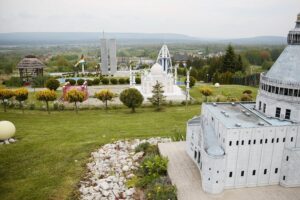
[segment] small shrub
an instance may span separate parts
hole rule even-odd
[[[78,109],[77,104],[79,102],[83,102],[85,98],[85,94],[81,91],[79,91],[75,89],[71,89],[71,90],[67,92],[66,97],[67,101],[70,103],[74,103],[74,105],[76,113],[78,113]]]
[[[244,89],[243,94],[246,94],[251,95],[252,93],[252,91],[250,90],[245,90]]]
[[[93,85],[99,85],[100,83],[100,79],[99,78],[95,78],[93,81]]]
[[[172,141],[185,141],[186,137],[185,133],[183,133],[177,128],[173,130],[175,131],[174,132],[172,138],[171,136]]]
[[[110,83],[114,85],[118,84],[118,80],[115,78],[111,78],[110,81]]]
[[[73,79],[65,79],[65,82],[69,82],[71,84],[69,85],[73,85],[72,86],[76,84],[76,81]]]
[[[77,85],[83,85],[85,80],[83,79],[78,79],[77,81]]]
[[[90,86],[94,85],[93,84],[93,80],[87,79],[86,82],[87,80],[87,85]]]
[[[53,78],[51,78],[47,80],[45,84],[46,87],[51,90],[58,90],[56,89],[60,86],[60,82],[57,80]]]
[[[53,101],[56,100],[57,96],[55,92],[55,91],[47,89],[46,90],[38,91],[36,94],[36,99],[40,101],[44,101],[46,104],[46,108],[48,112],[48,114],[50,114],[49,105],[49,101]]]
[[[113,99],[116,95],[109,90],[103,89],[105,90],[102,90],[97,93],[95,93],[95,97],[99,100],[103,102],[105,105],[106,110],[108,107],[108,101],[113,101]]]
[[[217,95],[215,99],[216,102],[226,102],[227,100],[227,98],[225,96],[221,95]]]
[[[200,89],[201,94],[204,96],[205,96],[205,100],[207,103],[208,97],[209,95],[210,97],[213,93],[212,89],[211,89],[207,87],[204,87]]]
[[[139,77],[138,76],[135,80],[136,84],[141,84],[141,78]]]
[[[135,153],[139,152],[143,152],[141,151],[145,152],[146,150],[150,145],[150,143],[149,142],[145,142],[140,144],[135,148]]]
[[[126,84],[129,84],[130,83],[130,79],[128,78],[125,79]]]
[[[162,157],[158,155],[153,155],[145,157],[145,158],[141,164],[141,169],[144,175],[166,175],[167,171],[167,167],[168,159],[164,157]]]
[[[244,93],[241,98],[240,100],[243,101],[249,101],[247,102],[252,101],[253,101],[253,98],[250,94]]]
[[[10,79],[5,81],[4,84],[8,87],[19,87],[23,86],[23,81],[18,77],[11,77]]]
[[[192,76],[190,76],[190,80],[189,87],[191,88],[195,85],[196,81],[196,79]],[[186,84],[187,79],[185,79],[184,83],[185,81],[185,86]]]
[[[168,184],[155,184],[154,186],[148,187],[145,193],[146,195],[146,199],[149,200],[177,200],[177,190],[175,186]]]
[[[23,114],[24,112],[23,105],[23,101],[27,100],[28,99],[28,95],[29,93],[27,89],[25,88],[21,88],[14,91],[15,100],[16,99],[19,103],[20,109],[21,107]]]
[[[130,89],[123,90],[120,95],[120,101],[127,107],[132,109],[132,112],[135,112],[135,108],[140,107],[144,99],[142,95],[137,89],[133,88],[128,88]]]
[[[6,107],[8,99],[12,98],[14,96],[14,92],[12,90],[8,89],[0,89],[0,100],[2,101],[4,109],[4,112],[6,112]]]
[[[127,81],[123,78],[120,78],[119,80],[119,84],[125,84],[126,82]]]
[[[109,83],[109,79],[105,77],[101,80],[101,83],[104,85],[108,85]]]

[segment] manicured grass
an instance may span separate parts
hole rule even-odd
[[[201,86],[194,86],[190,91],[190,95],[195,99],[199,101],[204,101],[205,99],[201,93],[200,92],[200,88],[204,87],[208,87],[212,89],[213,91],[213,95],[207,99],[212,100],[214,100],[215,97],[219,95],[222,95],[226,97],[233,98],[237,98],[239,99],[242,95],[243,91],[247,90],[251,90],[252,92],[253,100],[255,100],[257,93],[257,88],[253,87],[238,85],[222,85],[218,88],[217,88],[212,85],[205,85]]]
[[[154,112],[152,108],[137,109],[137,113],[131,114],[128,109],[110,110],[106,112],[102,110],[89,110],[79,111],[78,116],[72,111],[64,111],[62,112],[52,111],[50,115],[43,111],[33,110],[26,110],[24,115],[20,110],[8,110],[7,114],[0,110],[0,120],[7,120],[12,121],[16,126],[17,130],[16,137],[19,141],[13,145],[0,145],[0,200],[16,199],[29,200],[60,199],[68,199],[71,195],[80,179],[84,175],[85,165],[91,152],[99,148],[99,146],[117,139],[150,137],[155,136],[170,136],[177,127],[183,134],[185,131],[186,121],[190,118],[199,113],[199,105],[189,106],[187,110],[183,107],[169,107],[161,112]]]

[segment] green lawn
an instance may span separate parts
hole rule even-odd
[[[13,145],[0,145],[0,200],[13,199],[31,200],[58,199],[69,199],[84,172],[85,166],[91,152],[98,148],[102,145],[116,139],[133,138],[156,136],[167,136],[173,133],[176,127],[184,133],[186,121],[190,118],[199,113],[199,105],[194,105],[185,110],[185,107],[170,107],[162,112],[154,112],[152,108],[148,108],[138,109],[137,113],[131,114],[128,109],[110,110],[106,112],[102,110],[88,110],[80,111],[77,116],[73,111],[53,112],[49,115],[45,112],[36,110],[32,111],[26,110],[24,115],[20,110],[15,110],[9,109],[7,113],[3,113],[2,108],[0,110],[0,120],[8,120],[13,122],[16,126],[17,130],[16,137],[19,141]]]
[[[200,88],[204,87],[208,87],[212,89],[213,91],[213,95],[208,98],[213,100],[216,96],[221,95],[225,96],[226,97],[231,97],[240,98],[242,95],[243,91],[247,90],[251,90],[252,92],[253,100],[255,100],[257,93],[257,88],[253,87],[238,85],[222,85],[218,88],[217,88],[212,85],[205,85],[201,86],[194,86],[190,91],[190,95],[195,99],[200,101],[204,101],[205,98],[203,96],[200,92]]]

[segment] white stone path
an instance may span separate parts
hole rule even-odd
[[[178,199],[181,200],[300,200],[300,187],[296,188],[285,188],[278,185],[274,186],[247,188],[236,189],[226,190],[221,194],[217,195],[211,195],[203,192],[201,185],[200,179],[200,174],[196,166],[188,156],[185,150],[185,142],[173,142],[171,143],[161,143],[158,145],[160,151],[163,156],[167,156],[169,159],[168,169],[168,173],[170,177],[173,184],[175,184],[178,190]]]

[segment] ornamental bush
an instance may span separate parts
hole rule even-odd
[[[77,82],[73,79],[65,79],[65,82],[69,82],[70,84],[70,85],[74,86],[76,83]]]
[[[167,167],[168,159],[164,157],[162,157],[158,155],[150,155],[145,158],[141,164],[141,168],[143,172],[143,174],[148,175],[166,175],[167,171]]]
[[[78,79],[77,81],[77,85],[83,85],[85,80],[83,79]]]
[[[93,85],[99,85],[100,83],[100,79],[99,78],[95,78],[93,81]]]
[[[247,102],[253,101],[253,96],[252,98],[251,94],[244,93],[241,98],[240,100],[243,101],[249,101]]]
[[[192,76],[190,76],[190,80],[189,87],[191,88],[195,85],[196,81],[196,79]],[[185,81],[185,85],[187,80],[186,77],[184,83]]]
[[[108,85],[109,83],[109,79],[105,77],[101,80],[101,81],[103,85]]]
[[[110,81],[110,83],[114,85],[118,84],[118,80],[115,78],[111,78]]]
[[[66,95],[66,98],[69,103],[74,103],[74,105],[76,113],[78,113],[78,109],[77,104],[79,102],[83,102],[85,97],[85,94],[81,91],[75,90],[77,89],[73,89],[69,91],[68,91]]]
[[[138,76],[135,80],[136,84],[141,84],[141,78],[139,77]]]
[[[24,113],[23,105],[22,102],[28,99],[28,95],[29,93],[27,89],[25,88],[21,88],[14,91],[14,93],[15,99],[19,102],[20,108],[21,108],[23,113]]]
[[[95,97],[104,103],[105,103],[105,109],[109,108],[108,107],[107,105],[108,101],[112,101],[113,99],[116,95],[109,90],[107,89],[103,89],[105,90],[102,90],[97,93],[95,93]]]
[[[251,95],[252,93],[252,91],[250,90],[245,90],[244,89],[243,94],[247,94]]]
[[[8,89],[1,89],[0,87],[0,98],[2,101],[4,109],[4,112],[8,111],[6,110],[7,102],[10,98],[14,96],[14,92],[12,90]]]
[[[137,89],[133,88],[129,88],[122,91],[120,95],[120,101],[127,107],[132,109],[132,112],[135,112],[135,109],[141,105],[144,99],[142,95]]]
[[[44,101],[46,104],[46,106],[48,114],[50,114],[49,105],[49,101],[53,101],[57,99],[57,96],[55,91],[53,90],[45,89],[47,90],[38,91],[36,94],[36,99],[40,101]]]
[[[119,84],[125,84],[126,82],[127,81],[123,78],[120,78],[119,80]]]
[[[45,84],[46,87],[51,90],[58,90],[56,89],[60,86],[60,82],[57,80],[53,78],[51,78],[47,80]]]
[[[93,80],[87,79],[86,82],[87,80],[87,85],[90,86],[94,85],[93,84]]]
[[[211,89],[207,87],[202,87],[204,88],[200,88],[200,91],[203,96],[205,96],[205,100],[207,103],[208,97],[209,95],[210,97],[213,93],[212,89]]]

